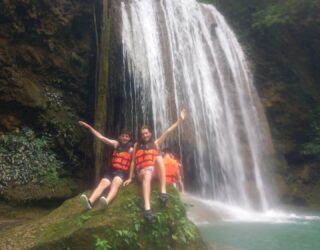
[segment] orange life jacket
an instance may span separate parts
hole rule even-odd
[[[166,182],[169,183],[175,183],[178,173],[178,169],[179,165],[177,161],[168,155],[167,154],[164,158],[164,161],[166,173]]]
[[[136,149],[135,156],[135,160],[136,168],[137,170],[150,166],[154,166],[155,164],[155,157],[159,155],[159,152],[157,147],[154,142],[151,142],[147,143],[142,143],[138,144]]]
[[[116,169],[127,171],[128,171],[129,168],[131,163],[132,156],[130,152],[131,144],[127,144],[129,145],[121,145],[116,148],[113,152],[112,157],[112,167]]]

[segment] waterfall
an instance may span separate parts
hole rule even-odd
[[[262,174],[268,167],[266,161],[271,143],[261,104],[253,84],[253,78],[242,48],[224,18],[213,6],[199,3],[195,0],[129,0],[121,2],[123,61],[130,91],[127,95],[127,112],[133,113],[131,124],[134,129],[145,123],[152,122],[155,136],[161,134],[174,120],[183,106],[187,109],[189,117],[184,129],[178,132],[183,153],[186,147],[191,148],[188,153],[188,157],[193,159],[187,163],[192,165],[192,175],[198,185],[198,191],[201,196],[247,209],[268,209],[269,200]]]

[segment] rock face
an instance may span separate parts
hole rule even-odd
[[[69,178],[80,177],[90,174],[89,165],[93,163],[84,132],[76,125],[79,119],[92,120],[94,105],[94,85],[96,57],[96,33],[95,20],[101,19],[93,14],[95,1],[83,0],[76,1],[22,0],[2,0],[0,6],[0,198],[26,200],[58,197],[63,199],[75,193],[79,182]],[[255,71],[256,84],[268,117],[279,157],[276,163],[276,173],[273,181],[278,185],[281,197],[285,201],[298,204],[320,204],[317,194],[320,183],[320,138],[319,125],[320,117],[320,89],[319,85],[320,75],[320,30],[319,1],[272,1],[258,0],[253,2],[248,0],[202,0],[208,3],[214,3],[234,27],[246,49]],[[120,129],[124,124],[124,115],[119,108],[125,101],[116,84],[123,75],[110,74],[110,91],[114,94],[109,98],[108,109],[109,132]],[[116,72],[115,68],[122,62],[119,37],[111,37],[110,72]],[[116,3],[110,9],[117,16],[110,25],[115,30],[119,25],[119,16]],[[19,155],[26,155],[26,159],[17,163],[15,157]],[[69,187],[60,190],[54,187]],[[33,134],[32,139],[28,135]]]
[[[282,199],[290,203],[314,205],[320,205],[320,199],[315,199],[312,194],[317,188],[320,182],[320,161],[319,157],[320,149],[320,134],[319,130],[320,112],[320,88],[319,84],[320,76],[320,18],[318,14],[320,10],[320,2],[315,0],[307,1],[254,1],[242,0],[238,1],[226,0],[222,1],[216,0],[206,0],[202,2],[214,3],[232,25],[246,50],[255,72],[255,82],[269,121],[275,145],[280,158],[275,165],[275,180],[278,184]]]
[[[155,218],[153,222],[145,222],[142,218],[140,204],[141,202],[139,188],[136,184],[132,184],[127,188],[123,189],[115,200],[106,210],[96,205],[93,210],[85,211],[81,204],[78,196],[64,202],[60,207],[53,211],[48,215],[29,223],[25,224],[6,230],[0,232],[0,249],[87,249],[191,249],[206,249],[197,229],[186,217],[185,210],[178,193],[173,189],[169,189],[170,199],[167,207],[163,208],[159,207],[158,192],[153,190],[152,197],[152,201]]]
[[[26,162],[33,162],[43,160],[38,166],[41,173],[41,164],[45,165],[45,169],[59,178],[78,175],[90,161],[90,150],[86,150],[88,155],[87,162],[83,161],[85,149],[84,132],[76,125],[79,118],[91,120],[93,107],[95,52],[94,2],[86,0],[76,1],[51,1],[47,0],[33,1],[19,0],[9,1],[5,0],[0,2],[0,141],[2,148],[12,148],[6,151],[0,150],[0,168],[7,171],[0,173],[0,198],[9,189],[14,191],[16,187],[22,191],[23,173],[22,169],[27,170],[27,176],[35,176],[28,183],[38,189],[47,188],[44,183],[37,182],[38,177],[33,167],[23,163],[19,166],[13,162],[5,160],[24,152],[21,144],[26,137],[25,131],[31,131],[34,135],[34,140],[24,147],[31,145],[35,146],[33,154],[30,150],[30,157]],[[51,156],[52,161],[43,159],[46,154]],[[32,199],[32,193],[29,188],[28,196]],[[43,174],[41,178],[46,178],[48,174]],[[38,195],[34,195],[36,199],[42,198]],[[63,197],[71,195],[67,192]],[[34,145],[35,140],[40,146]],[[38,155],[40,159],[31,156]]]

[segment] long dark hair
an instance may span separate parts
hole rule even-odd
[[[154,142],[153,135],[153,134],[149,126],[145,125],[144,124],[141,128],[140,126],[138,137],[138,142],[141,143],[146,143],[142,140],[141,135],[141,131],[145,129],[146,129],[151,133],[151,137],[149,142]]]

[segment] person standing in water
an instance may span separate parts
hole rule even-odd
[[[106,207],[114,199],[117,194],[119,189],[123,182],[123,181],[127,179],[130,165],[131,165],[132,155],[133,150],[131,140],[131,133],[125,130],[121,131],[118,140],[113,140],[105,137],[88,124],[82,121],[78,121],[80,125],[88,129],[94,136],[107,145],[112,146],[114,149],[112,156],[111,171],[107,172],[102,178],[98,185],[94,190],[89,198],[84,194],[80,195],[80,200],[87,209],[91,209],[96,200],[100,197],[100,203]],[[102,196],[101,195],[105,189],[109,187],[111,185],[109,193],[106,197]]]
[[[166,183],[172,184],[176,189],[178,187],[181,192],[184,192],[184,186],[182,178],[181,167],[180,169],[181,166],[178,160],[175,158],[170,149],[167,148],[163,150],[163,158],[165,166],[166,178]]]
[[[138,177],[142,184],[143,197],[144,201],[144,210],[143,215],[146,220],[152,220],[153,216],[151,210],[150,198],[151,192],[151,184],[153,173],[156,167],[159,175],[161,192],[160,195],[160,201],[164,204],[166,204],[168,197],[166,190],[166,185],[165,168],[162,156],[160,154],[159,148],[163,143],[170,133],[185,119],[186,115],[186,111],[183,109],[180,114],[178,120],[167,129],[158,139],[154,140],[152,137],[152,133],[148,127],[144,126],[139,130],[139,134],[140,138],[138,142],[134,145],[133,154],[133,158],[130,170],[129,178],[124,182],[124,186],[128,185],[132,181],[134,168],[135,167],[137,171]]]

